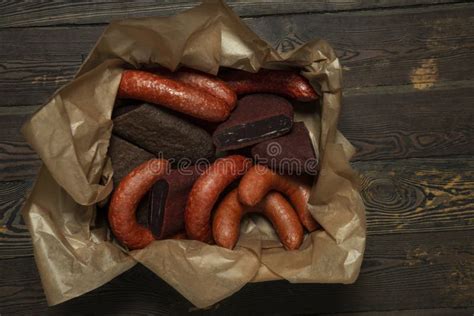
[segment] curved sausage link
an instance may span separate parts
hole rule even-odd
[[[259,204],[260,208],[263,210],[263,214],[271,221],[281,241],[287,250],[294,250],[299,248],[303,240],[304,234],[303,227],[295,210],[287,200],[279,193],[274,191],[268,193]]]
[[[305,78],[296,72],[292,71],[262,69],[258,72],[254,73],[238,70],[231,70],[223,72],[221,76],[224,80],[238,95],[242,94],[257,93],[272,93],[281,95],[301,101],[306,102],[316,100],[318,96],[306,78]]]
[[[244,215],[251,212],[260,213],[268,218],[271,222],[285,248],[289,250],[294,250],[299,248],[303,240],[304,233],[303,228],[295,211],[285,198],[279,192],[269,192],[262,200],[257,207],[251,207],[245,206],[238,200],[238,189],[235,189],[226,196],[219,205],[216,211],[213,222],[213,236],[217,245],[230,249],[233,249],[239,238],[241,220]]]
[[[239,191],[239,198],[242,203],[249,206],[256,206],[270,190],[276,190],[288,197],[295,209],[304,227],[310,232],[319,228],[318,224],[314,219],[308,209],[307,202],[309,198],[310,188],[304,184],[300,183],[289,177],[282,176],[262,165],[256,165],[249,169],[240,182],[238,189]]]
[[[251,160],[243,156],[238,155],[234,155],[218,159],[202,174],[194,184],[189,194],[185,212],[185,227],[188,238],[205,242],[211,242],[212,238],[210,220],[213,207],[222,191],[232,182],[243,175],[251,165]]]
[[[170,75],[173,78],[194,87],[202,90],[212,95],[225,101],[228,106],[229,110],[231,110],[235,107],[237,99],[237,95],[224,81],[219,78],[215,76],[210,75],[206,73],[186,68],[182,68],[175,72]]]
[[[154,240],[155,240],[150,230],[138,224],[135,215],[138,204],[143,197],[151,188],[155,182],[165,175],[168,168],[168,161],[161,159],[152,159],[143,163],[134,169],[126,176],[121,181],[112,196],[108,212],[108,217],[111,229],[115,237],[124,245],[131,249],[140,249],[145,247]]]
[[[230,115],[230,110],[226,102],[204,91],[178,81],[159,75],[143,71],[131,70],[123,71],[121,80],[118,91],[119,98],[128,98],[141,100],[164,106],[176,111],[184,113],[197,118],[209,121],[216,122],[224,121]]]
[[[235,189],[226,195],[219,205],[216,211],[213,219],[212,228],[213,237],[217,245],[230,249],[233,249],[238,240],[240,232],[240,223],[242,218],[247,212],[249,208],[240,203],[238,199],[238,190]]]

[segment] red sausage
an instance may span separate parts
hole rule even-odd
[[[295,209],[303,225],[309,232],[316,230],[319,226],[310,213],[307,206],[307,202],[309,198],[310,188],[304,184],[300,183],[289,177],[282,176],[262,165],[256,165],[249,169],[240,182],[238,189],[239,191],[239,198],[242,203],[249,206],[256,206],[270,190],[275,190],[281,192],[289,198]]]
[[[240,177],[246,172],[251,165],[251,160],[243,156],[238,155],[234,155],[218,159],[202,174],[194,184],[189,194],[185,212],[185,227],[188,238],[205,242],[211,242],[212,238],[210,221],[212,209],[220,194],[231,182]]]
[[[226,102],[206,92],[175,80],[147,72],[135,70],[123,70],[121,81],[119,86],[118,95],[121,98],[127,98],[136,99],[161,105],[176,111],[184,113],[197,118],[209,121],[216,122],[224,121],[229,116],[230,112],[229,108]]]
[[[266,195],[257,207],[248,207],[241,204],[238,198],[238,189],[235,189],[226,196],[219,205],[216,211],[213,222],[213,236],[217,245],[230,249],[233,249],[238,240],[240,231],[240,223],[242,218],[246,213],[255,212],[261,213],[269,219],[273,225],[284,247],[289,250],[294,250],[299,248],[303,240],[304,233],[303,228],[295,211],[285,198],[279,193],[275,192],[271,192]]]
[[[113,194],[111,200],[108,213],[108,217],[111,228],[114,235],[121,243],[131,249],[140,249],[145,247],[155,239],[150,230],[138,224],[135,215],[138,204],[143,197],[156,181],[166,174],[168,167],[168,161],[161,159],[152,159],[141,164],[130,172],[129,174],[122,179]]]
[[[307,102],[316,100],[318,96],[306,78],[293,71],[275,70],[270,70],[262,69],[257,73],[253,73],[237,70],[224,71],[221,76],[224,80],[238,95],[242,94],[259,93],[272,93],[281,95],[298,100],[299,101]]]
[[[206,73],[186,68],[182,68],[176,72],[169,74],[172,78],[204,91],[212,95],[217,98],[224,100],[228,106],[228,108],[230,111],[235,107],[237,99],[236,93],[222,80],[215,76],[210,75]]]

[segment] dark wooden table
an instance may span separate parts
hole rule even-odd
[[[240,292],[205,311],[197,310],[172,288],[140,265],[92,293],[48,309],[34,262],[30,237],[19,213],[26,194],[32,186],[40,161],[19,132],[19,128],[28,116],[58,88],[69,81],[109,21],[132,16],[170,15],[192,6],[195,2],[185,1],[88,3],[79,1],[65,3],[10,1],[0,3],[0,220],[0,314],[101,314],[105,312],[116,314],[179,314],[187,312],[229,314],[261,314],[348,313],[360,315],[391,314],[443,315],[448,314],[473,315],[474,309],[474,4],[469,1],[431,0],[330,0],[281,2],[233,1],[228,2],[251,28],[280,50],[286,51],[314,37],[326,38],[335,48],[344,68],[344,106],[339,128],[359,148],[352,165],[363,175],[362,193],[367,209],[368,235],[367,251],[359,280],[354,285],[290,284],[282,281],[246,285]]]

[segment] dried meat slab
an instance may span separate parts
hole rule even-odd
[[[237,107],[231,114],[228,120],[219,125],[213,135],[213,141],[219,151],[233,150],[249,146],[287,133],[291,130],[293,123],[293,106],[285,99],[278,96],[267,94],[254,94],[245,97],[238,101]]]
[[[193,124],[179,115],[155,105],[145,104],[137,106],[129,106],[123,109],[117,109],[118,112],[113,120],[113,132],[122,138],[152,153],[158,157],[171,160],[175,163],[183,159],[190,160],[191,163],[201,158],[213,158],[215,151],[211,136],[203,129]]]

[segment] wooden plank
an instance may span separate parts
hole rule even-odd
[[[75,24],[108,23],[113,20],[131,17],[169,16],[190,8],[196,5],[201,1],[170,0],[158,2],[144,1],[124,2],[106,1],[96,2],[82,1],[55,3],[23,1],[5,2],[0,5],[2,16],[0,23],[0,28],[13,27],[47,26],[61,24]],[[428,5],[455,3],[462,1],[448,0],[378,0],[362,1],[358,0],[300,1],[285,2],[273,0],[265,1],[229,0],[225,2],[240,16],[253,16],[298,13],[308,13],[312,12],[319,13],[356,10],[360,10]]]
[[[474,162],[474,157],[450,159],[445,158],[433,159],[411,159],[391,161],[376,161],[358,162],[352,165],[361,174],[362,182],[361,192],[367,211],[367,227],[369,235],[395,233],[428,232],[455,230],[474,230],[474,224]]]
[[[0,135],[0,141],[22,142],[25,141],[20,131],[21,127],[28,117],[31,116],[38,107],[36,106],[17,106],[15,107],[0,107],[0,126],[2,127],[2,131]]]
[[[439,157],[464,154],[469,155],[474,154],[474,110],[472,106],[474,99],[472,92],[474,81],[469,81],[437,86],[427,90],[420,91],[409,86],[397,87],[379,87],[372,89],[351,90],[346,93],[343,102],[342,114],[338,125],[341,131],[356,147],[358,151],[353,160],[394,159],[417,157]]]
[[[469,231],[474,230],[474,168],[474,157],[469,158],[443,159],[412,159],[392,161],[380,161],[358,162],[353,165],[362,175],[362,184],[361,191],[367,210],[367,229],[370,236],[374,235],[422,232]],[[31,189],[34,179],[30,178],[22,181],[0,182],[0,219],[3,229],[0,235],[0,258],[27,256],[32,254],[31,246],[27,231],[20,217],[20,211],[26,193]]]
[[[23,140],[18,142],[4,141],[0,141],[0,181],[6,181],[28,179],[35,177],[41,164],[41,160],[34,150]]]
[[[243,20],[263,38],[281,51],[285,51],[296,47],[307,40],[318,37],[327,39],[335,49],[344,68],[344,88],[355,88],[384,85],[410,85],[422,91],[447,81],[457,81],[473,79],[474,67],[474,19],[474,3],[445,6],[434,6],[395,10],[343,12],[332,14],[304,14],[284,16],[266,16],[255,18],[247,18]],[[0,106],[13,105],[35,105],[43,103],[55,90],[70,80],[104,29],[103,24],[92,26],[50,27],[0,30],[0,41],[2,45],[0,52],[1,67],[0,78],[0,94],[4,97],[0,101]]]
[[[197,314],[241,315],[246,314],[295,314],[379,311],[411,309],[462,308],[474,305],[474,271],[472,265],[474,258],[474,243],[471,232],[457,232],[441,233],[429,234],[394,234],[387,236],[372,236],[369,241],[360,277],[354,285],[290,284],[284,281],[248,284],[236,294],[205,311],[195,309],[183,297],[144,267],[138,266],[98,289],[71,301],[47,309],[38,276],[32,258],[19,258],[7,260],[0,260],[0,270],[10,278],[0,278],[0,308],[3,313],[36,314],[48,313],[54,315],[96,313],[100,314],[109,313],[124,315],[131,314],[183,314],[191,311]]]
[[[474,314],[474,307],[470,307],[466,308],[448,308],[426,309],[404,310],[389,311],[361,312],[338,313],[320,314],[322,316],[359,316],[380,316],[378,315],[387,316],[435,316],[458,315],[470,315]]]
[[[249,18],[244,21],[259,35],[282,51],[290,50],[313,38],[322,38],[328,41],[336,51],[344,70],[344,84],[345,88],[385,85],[397,85],[408,84],[420,89],[426,89],[442,81],[468,80],[473,78],[474,65],[471,61],[474,47],[474,3],[467,4],[362,12],[348,12],[318,15],[271,16],[262,18]]]
[[[0,78],[0,92],[5,102],[0,101],[1,105],[38,105],[44,103],[60,87],[72,80],[74,74],[91,49],[103,30],[104,26],[68,28],[67,27],[8,30],[0,30],[0,41],[2,45],[0,52],[1,67]]]
[[[21,106],[17,107],[0,107],[0,126],[2,126],[2,131],[0,135],[0,181],[31,179],[35,176],[41,163],[40,159],[30,146],[26,142],[20,131],[21,127],[26,120],[38,107],[33,106]]]
[[[34,183],[34,179],[19,181],[4,181],[0,182],[0,258],[11,258],[29,256],[33,254],[30,235],[21,216],[21,210],[26,198]]]

